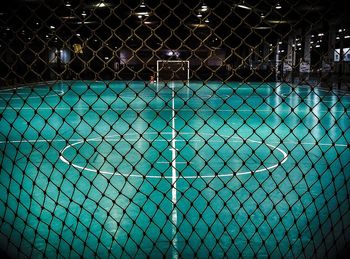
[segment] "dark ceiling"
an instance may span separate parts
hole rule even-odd
[[[1,31],[3,40],[10,39],[14,34],[25,39],[38,38],[43,41],[91,41],[91,45],[98,41],[108,41],[116,46],[126,44],[137,49],[146,44],[149,48],[156,49],[162,44],[174,48],[187,47],[191,49],[196,48],[202,40],[208,42],[211,47],[220,47],[223,43],[230,47],[237,47],[244,43],[252,47],[261,41],[274,42],[280,39],[285,40],[291,34],[304,34],[309,31],[322,32],[328,31],[331,26],[349,28],[349,17],[343,1],[299,0],[268,0],[264,1],[252,0],[207,0],[203,1],[145,0],[146,7],[141,6],[142,1],[130,0],[91,0],[85,1],[71,0],[67,1],[47,0],[14,0],[1,6],[0,17]],[[281,9],[276,8],[277,4],[281,4]],[[202,10],[204,4],[208,8]]]
[[[227,62],[239,69],[245,69],[249,60],[264,61],[278,58],[274,53],[279,53],[278,59],[286,58],[291,37],[295,40],[295,50],[298,61],[303,55],[306,34],[313,38],[308,51],[315,66],[320,66],[322,58],[341,46],[346,47],[350,46],[350,21],[344,1],[304,0],[185,0],[180,1],[170,0],[157,1],[153,0],[73,0],[12,0],[2,4],[0,8],[0,57],[5,67],[2,72],[6,78],[13,78],[12,73],[15,67],[19,72],[15,75],[21,79],[23,74],[32,74],[28,80],[36,80],[36,75],[42,75],[47,66],[49,53],[60,51],[73,53],[70,69],[74,70],[74,64],[81,62],[81,69],[88,67],[89,77],[96,78],[99,70],[114,73],[114,62],[125,64],[128,59],[128,65],[137,64],[139,68],[125,68],[132,77],[135,71],[139,71],[155,64],[155,60],[167,58],[193,59],[191,64],[206,62],[215,57],[222,62]],[[207,75],[212,70],[200,72]],[[334,39],[333,44],[329,39]],[[79,51],[79,46],[84,50]]]

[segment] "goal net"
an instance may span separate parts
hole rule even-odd
[[[189,61],[177,60],[157,60],[157,84],[162,83],[166,83],[176,81],[180,81],[185,84],[188,85],[189,81]]]

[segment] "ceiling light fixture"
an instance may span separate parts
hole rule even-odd
[[[244,0],[243,0],[239,3],[234,5],[237,7],[242,9],[251,10],[252,8],[246,5]]]
[[[95,7],[99,8],[103,8],[108,6],[107,5],[104,1],[105,0],[101,0],[100,2],[95,5]]]
[[[208,10],[208,6],[204,3],[203,3],[200,10],[203,12],[209,11]]]
[[[145,17],[149,17],[150,15],[150,10],[147,6],[143,0],[140,5],[134,13],[137,17],[141,19]]]
[[[267,20],[265,21],[271,24],[283,24],[294,23],[294,21],[290,20]]]
[[[272,28],[269,26],[255,26],[257,27],[253,27],[253,29],[260,30],[269,30]]]

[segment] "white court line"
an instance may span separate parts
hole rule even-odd
[[[35,143],[52,142],[71,142],[82,141],[82,139],[68,139],[70,140],[64,139],[44,139],[30,140],[24,139],[22,140],[16,140],[0,141],[0,144],[9,143]]]
[[[307,89],[299,88],[303,90],[295,89],[289,91],[291,92],[282,92],[281,95],[285,97],[288,95],[293,94],[298,94],[296,95],[303,94],[308,94],[312,93],[316,95],[318,95],[318,92],[323,92],[329,94],[331,94],[324,97],[338,96],[336,95],[340,94],[344,95],[340,97],[349,97],[350,95],[350,93],[345,91],[337,90],[329,90],[320,88],[312,89],[314,88]]]
[[[172,201],[173,205],[172,216],[172,221],[173,225],[172,230],[173,237],[172,244],[173,244],[172,253],[173,254],[172,258],[176,259],[178,258],[177,235],[177,224],[178,226],[177,219],[177,190],[176,186],[177,180],[176,157],[176,135],[175,114],[175,90],[172,90],[172,140],[171,144],[172,148]]]
[[[36,88],[37,85],[37,87],[48,86],[46,87],[57,85],[59,84],[60,86],[65,85],[70,85],[68,84],[61,83],[63,82],[59,80],[52,80],[50,81],[35,83],[29,83],[29,84],[16,87],[3,89],[0,89],[0,92],[5,92],[17,90],[22,89],[30,89],[35,88],[38,90],[44,90],[40,88]]]
[[[344,147],[348,147],[348,145],[346,144],[340,144],[334,143],[336,144],[330,143],[317,143],[317,144],[314,142],[301,142],[300,145],[304,145],[321,146],[333,146]],[[297,145],[300,143],[292,142],[281,142],[281,144],[288,144],[293,145]]]
[[[340,89],[336,89],[328,90],[323,88],[319,88],[316,90],[325,92],[330,93],[336,93],[340,94],[339,93],[343,94],[347,96],[350,96],[350,95],[349,91],[344,90]]]
[[[303,102],[313,102],[317,101],[319,103],[339,103],[338,99],[336,100],[323,100],[327,97],[323,97],[318,96],[315,98],[301,98],[303,97],[292,95],[294,96],[288,96],[284,94],[281,94],[282,97],[286,99],[292,99],[303,100]],[[349,102],[347,99],[346,101],[342,100],[341,99],[340,103],[350,103],[350,99]],[[333,96],[326,96],[328,97],[326,98],[330,98]]]
[[[35,93],[40,92],[48,92],[53,91],[57,92],[62,91],[64,90],[58,90],[46,88],[47,89],[41,88],[35,88],[35,90],[32,89],[34,88],[26,87],[19,87],[21,88],[8,89],[4,89],[0,90],[0,94],[9,95],[9,94],[14,95],[26,95]],[[29,90],[28,92],[16,92],[16,93],[14,92],[22,89]]]
[[[136,174],[125,175],[121,173],[113,173],[106,171],[98,170],[80,166],[72,163],[67,160],[63,155],[66,150],[74,146],[84,143],[85,139],[72,139],[68,140],[64,139],[50,139],[46,140],[42,139],[40,140],[26,140],[4,141],[0,141],[0,144],[7,143],[28,143],[51,142],[75,142],[77,143],[67,145],[65,148],[60,151],[60,160],[69,165],[75,168],[96,173],[121,176],[128,177],[143,178],[143,175],[134,175]],[[231,177],[235,175],[243,175],[256,173],[260,172],[267,171],[281,165],[287,161],[288,157],[287,153],[281,149],[271,144],[263,143],[272,148],[277,150],[282,153],[284,157],[282,161],[277,164],[271,166],[266,168],[259,169],[255,171],[239,172],[238,173],[226,174],[215,176],[210,175],[200,176],[180,176],[176,178],[192,179],[197,178],[203,178],[226,177]],[[331,146],[348,147],[348,145],[344,144],[321,143],[317,143],[317,145],[324,146]],[[97,137],[95,138],[87,139],[87,142],[99,141],[103,141],[101,137]],[[174,177],[162,176],[148,176],[145,178],[154,178],[158,179],[163,178],[172,178]],[[274,145],[281,144],[287,144],[298,145],[300,143],[292,142],[278,142]],[[108,139],[113,136],[109,136],[104,138],[105,140],[112,141],[120,141],[122,138],[116,139]],[[299,145],[308,145],[316,146],[316,143],[308,142],[303,142]],[[263,144],[262,142],[253,140],[247,139],[247,141]],[[140,139],[125,139],[125,141],[140,141]],[[192,133],[179,133],[185,135],[192,135]],[[159,163],[169,164],[169,162],[156,162]],[[154,141],[169,141],[167,140],[151,140]],[[214,141],[207,141],[210,142],[223,142],[221,141]],[[175,162],[179,164],[188,162]],[[202,140],[189,140],[192,141],[204,141]],[[163,132],[164,135],[169,133]],[[132,133],[127,135],[133,135]]]
[[[144,178],[145,176],[138,174],[126,174],[93,169],[87,167],[83,167],[73,163],[67,160],[64,156],[64,152],[70,148],[77,145],[82,144],[85,142],[102,141],[170,141],[168,140],[149,140],[137,138],[135,139],[130,139],[120,138],[120,135],[116,134],[102,138],[101,136],[89,139],[50,139],[46,140],[42,139],[38,140],[14,140],[0,141],[0,144],[7,143],[23,143],[30,142],[28,143],[51,142],[75,142],[64,147],[60,152],[59,159],[68,165],[73,167],[79,169],[91,172],[109,175],[121,176],[125,177]],[[288,160],[288,154],[280,148],[276,147],[275,145],[287,144],[296,145],[328,146],[343,147],[348,147],[347,144],[320,143],[308,142],[296,143],[298,142],[277,142],[270,144],[254,140],[248,139],[245,141],[249,141],[254,143],[265,144],[273,150],[279,151],[283,156],[283,160],[276,164],[266,168],[262,168],[255,171],[239,172],[234,172],[227,174],[218,175],[192,176],[177,176],[177,178],[189,179],[200,178],[230,177],[235,176],[249,174],[266,171],[280,166]],[[231,139],[234,138],[239,139],[238,143],[243,141],[243,138],[237,137],[228,136],[220,135],[222,137],[231,138],[230,142],[237,142]],[[172,178],[172,176],[146,176],[146,178],[152,178],[156,179],[167,178]],[[193,133],[187,132],[183,132],[179,135],[194,135]],[[167,135],[172,134],[169,132],[162,132],[161,135]],[[134,136],[139,134],[130,133],[124,135]],[[152,132],[146,134],[151,135],[159,135],[156,132],[152,133]],[[203,133],[200,135],[207,135],[212,136],[212,134],[207,133]],[[193,139],[189,141],[201,141]],[[221,141],[214,141],[214,140],[210,142],[223,142]],[[115,139],[116,136],[119,139]]]
[[[65,92],[63,90],[59,90],[59,91],[54,90],[54,91],[56,94],[45,95],[39,96],[31,96],[29,95],[34,93],[27,93],[15,94],[18,96],[24,96],[22,97],[12,97],[13,94],[11,93],[6,94],[5,97],[1,97],[4,99],[9,100],[20,100],[37,99],[42,99],[51,97],[55,97],[64,95]],[[0,94],[0,95],[4,95],[2,94]]]
[[[9,143],[32,143],[55,142],[79,142],[80,144],[85,142],[83,138],[69,139],[59,139],[35,139],[29,140],[31,139],[13,140],[6,140],[0,141],[0,144]],[[325,143],[307,142],[303,142],[299,143],[297,142],[284,141],[280,142],[270,142],[270,144],[275,145],[285,144],[292,145],[296,145],[329,146],[348,147],[348,144],[329,143]],[[106,136],[104,140],[109,141],[122,141],[135,142],[140,141],[159,142],[170,141],[172,140],[160,139],[152,139],[132,138],[128,139],[126,138],[122,138],[117,134],[114,135]],[[176,139],[175,142],[203,142],[203,139],[189,139],[191,140]],[[99,136],[90,139],[86,139],[87,142],[101,142],[103,139],[101,136]],[[186,132],[179,132],[180,135],[195,135],[194,133]],[[223,141],[212,140],[208,140],[207,143],[222,143]],[[161,132],[161,135],[170,135],[172,132]],[[198,135],[207,135],[212,136],[212,134],[206,133],[201,133]],[[159,135],[155,132],[153,133],[151,132],[146,135]],[[123,136],[137,135],[136,133],[130,133]],[[230,140],[230,142],[242,142],[238,141]],[[228,136],[218,135],[224,137],[230,137]],[[157,163],[162,163],[161,161]],[[176,163],[181,163],[180,161]],[[117,139],[114,137],[118,137]]]
[[[86,167],[87,166],[83,167],[68,161],[64,156],[64,152],[68,149],[72,147],[85,142],[94,141],[102,141],[102,138],[95,138],[84,140],[71,144],[69,144],[60,151],[60,160],[72,167],[83,170],[101,174],[112,175],[128,177],[142,178],[147,177],[145,178],[161,179],[168,178],[174,179],[173,175],[171,176],[145,176],[138,174],[126,174],[115,172],[104,171],[90,168]],[[273,150],[279,151],[283,156],[283,160],[275,164],[268,167],[264,167],[260,169],[253,171],[238,172],[234,172],[226,174],[217,175],[217,176],[213,175],[195,176],[176,176],[176,179],[181,178],[186,179],[205,178],[226,177],[230,177],[240,175],[252,174],[270,170],[279,166],[280,166],[286,162],[288,158],[288,154],[280,148],[273,145],[249,139],[245,140],[255,143],[263,144],[267,146]],[[243,141],[243,138],[238,137],[224,136],[220,137],[233,138],[237,138]],[[201,134],[204,135],[212,135],[210,134]],[[130,135],[137,135],[135,134],[127,134]],[[174,158],[172,162],[175,162]],[[186,134],[191,134],[190,132]],[[174,169],[174,165],[172,168]],[[175,172],[176,174],[176,169]]]
[[[24,86],[21,87],[19,87],[15,88],[17,87],[14,88],[0,89],[0,93],[4,92],[8,92],[21,89],[28,88]]]
[[[171,162],[161,161],[159,162],[155,162],[158,164],[168,164]],[[189,164],[187,163],[189,162],[185,162],[177,161],[176,164]],[[189,163],[190,165],[191,163],[192,162]]]
[[[198,109],[180,108],[179,111],[183,111],[206,112],[251,112],[254,110],[250,109]],[[63,110],[63,111],[67,110],[71,110],[71,108],[59,107],[40,107],[36,108],[28,107],[0,107],[0,110]],[[341,110],[332,111],[337,108],[333,107],[331,112],[327,111],[329,110],[322,110],[317,112],[322,113],[346,113],[347,109],[345,108]],[[130,108],[130,111],[157,111],[156,109],[150,108],[143,108],[145,109],[139,108]],[[272,112],[272,109],[258,109],[254,111],[257,112]],[[98,108],[94,108],[91,110],[100,111],[106,111],[110,109],[105,108],[100,108],[96,107]],[[88,107],[77,107],[72,110],[87,110],[90,108]],[[280,108],[276,108],[275,111],[291,111],[291,108],[286,109]],[[294,112],[305,112],[305,110],[303,109],[294,109]],[[112,111],[126,111],[126,109],[113,109],[112,107]],[[161,111],[171,111],[171,109],[169,108],[165,108],[160,110]]]

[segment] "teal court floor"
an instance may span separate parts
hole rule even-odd
[[[48,257],[137,257],[215,257],[288,257],[329,256],[338,252],[349,239],[350,219],[349,189],[350,169],[350,93],[303,85],[293,85],[282,83],[250,83],[190,82],[188,86],[178,82],[159,85],[140,82],[120,82],[66,81],[0,90],[0,249],[13,256]]]

